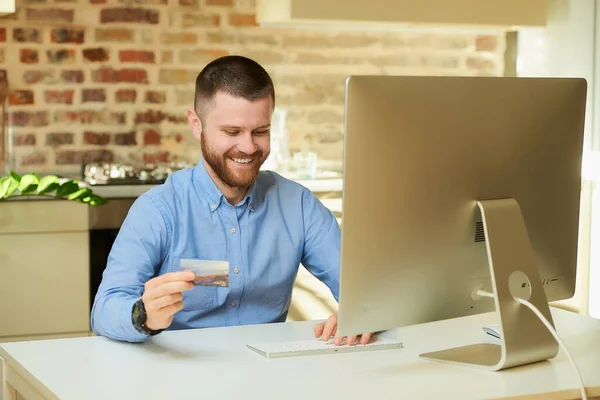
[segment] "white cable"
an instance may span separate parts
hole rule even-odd
[[[552,325],[547,319],[539,310],[538,308],[528,301],[521,298],[513,297],[517,302],[529,308],[542,322],[553,336],[559,345],[562,347],[576,372],[579,381],[582,400],[587,400],[587,397],[584,383],[580,372],[574,360],[565,345],[559,337],[556,331]],[[495,297],[492,293],[478,289],[477,294],[484,297]]]

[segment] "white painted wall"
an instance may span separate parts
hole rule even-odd
[[[519,31],[519,48],[517,58],[517,75],[525,76],[584,77],[588,83],[587,110],[585,130],[584,165],[581,204],[578,285],[575,297],[564,303],[576,308],[585,314],[600,318],[600,191],[595,188],[600,176],[600,163],[598,155],[600,148],[600,127],[598,122],[600,117],[597,105],[600,92],[600,83],[596,77],[600,75],[599,63],[600,57],[600,35],[597,31],[600,26],[600,0],[550,0],[551,6],[549,22],[546,28],[533,28]]]

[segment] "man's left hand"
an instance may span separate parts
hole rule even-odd
[[[314,326],[315,337],[320,338],[325,341],[329,341],[332,336],[334,336],[334,344],[338,346],[343,343],[344,337],[337,335],[337,312],[328,318],[327,321],[318,324]],[[359,340],[360,344],[367,344],[371,337],[372,333],[361,334]],[[357,341],[358,336],[347,336],[345,344],[352,345]]]

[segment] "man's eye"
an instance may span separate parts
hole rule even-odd
[[[256,131],[253,133],[258,134],[264,134],[269,132],[268,128],[267,130]]]
[[[226,133],[230,135],[235,135],[239,133],[238,131],[229,131],[225,130],[225,134]]]

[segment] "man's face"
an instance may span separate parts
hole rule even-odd
[[[245,188],[253,184],[258,175],[260,168],[270,153],[270,127],[272,112],[272,101],[270,96],[251,101],[219,92],[215,96],[212,102],[205,107],[204,123],[200,137],[203,156],[207,163],[222,182],[231,187],[238,188]]]

